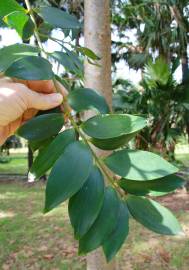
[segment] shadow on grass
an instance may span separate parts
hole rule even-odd
[[[44,186],[40,185],[29,187],[25,185],[18,184],[13,184],[0,184],[0,213],[2,212],[4,216],[0,217],[0,269],[23,269],[36,270],[40,269],[49,270],[55,269],[59,270],[85,270],[86,266],[85,257],[77,257],[77,244],[74,240],[72,231],[67,214],[67,204],[64,204],[47,214],[43,216]],[[117,257],[118,258],[119,270],[165,270],[188,270],[189,260],[189,211],[184,211],[180,210],[176,213],[179,218],[184,228],[186,234],[185,238],[162,236],[152,233],[133,220],[130,220],[130,233],[128,238]]]
[[[67,214],[67,205],[65,204],[46,215],[43,215],[44,189],[42,185],[30,187],[15,184],[5,185],[0,184],[0,213],[4,213],[0,218],[0,269],[6,268],[9,269],[65,269],[65,270],[70,269],[77,270],[85,269],[85,262],[83,258],[77,256],[77,247],[73,237]]]

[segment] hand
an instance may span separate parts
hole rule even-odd
[[[63,97],[67,93],[65,89],[61,85],[62,95],[57,93],[52,93],[55,91],[53,81],[21,81],[4,78],[0,80],[0,145],[2,145],[8,137],[14,133],[24,122],[30,119],[35,116],[38,110],[47,110],[58,106],[62,103]]]

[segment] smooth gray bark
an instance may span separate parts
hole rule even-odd
[[[110,17],[110,0],[85,0],[85,18],[84,27],[85,47],[89,48],[95,52],[101,59],[98,64],[100,64],[100,67],[89,64],[86,60],[85,64],[85,87],[95,89],[104,95],[111,108],[112,104],[112,92],[111,69],[111,40]],[[107,264],[104,256],[101,249],[99,249],[91,253],[87,256],[87,270],[116,270],[116,263],[114,260],[111,264]],[[85,118],[89,118],[95,112],[90,112],[87,114],[85,114]],[[101,155],[105,153],[101,151],[97,151],[97,154]]]

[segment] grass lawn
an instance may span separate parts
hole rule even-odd
[[[13,270],[30,269],[36,270],[41,269],[52,270],[59,269],[63,270],[74,269],[85,269],[85,263],[83,258],[78,258],[76,254],[76,243],[74,243],[71,229],[67,215],[67,210],[65,205],[53,211],[47,215],[43,215],[42,212],[44,196],[44,189],[42,186],[32,187],[24,186],[21,184],[0,184],[0,270],[9,269]]]
[[[27,153],[20,153],[15,152],[10,154],[10,162],[6,163],[0,163],[0,174],[27,174],[28,167],[27,162]],[[176,150],[175,156],[177,160],[181,162],[184,166],[189,167],[189,144],[188,146],[184,140],[184,143],[180,144],[177,145]]]
[[[9,184],[1,183],[0,186],[0,269],[5,270],[44,270],[86,270],[85,257],[77,257],[77,244],[74,240],[67,213],[67,205],[65,204],[46,215],[42,214],[43,203],[44,199],[44,189],[43,185],[29,186],[23,184],[13,183]],[[130,222],[130,234],[124,246],[118,255],[117,260],[119,265],[118,269],[123,270],[189,270],[189,196],[185,194],[186,198],[181,194],[181,204],[178,209],[174,207],[178,205],[177,198],[168,198],[166,203],[171,204],[185,231],[185,237],[176,237],[160,236],[150,232],[132,220]]]
[[[26,174],[27,172],[27,154],[19,153],[15,153],[17,154],[11,154],[10,157],[10,162],[6,163],[0,163],[0,174]]]

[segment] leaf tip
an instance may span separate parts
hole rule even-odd
[[[51,210],[45,206],[45,208],[43,210],[43,214],[46,214]]]
[[[86,254],[83,250],[82,251],[80,247],[78,250],[78,255],[81,256],[85,255]]]
[[[76,232],[75,230],[74,235],[75,240],[79,240],[81,238],[77,231]]]
[[[106,262],[109,263],[110,263],[113,258],[112,256],[107,256],[105,253]]]
[[[115,256],[117,254],[113,252],[108,252],[104,246],[104,244],[102,247],[104,255],[105,255],[106,261],[108,263],[110,263]]]

